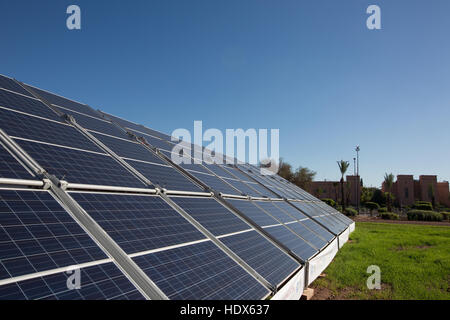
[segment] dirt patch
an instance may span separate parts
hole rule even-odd
[[[367,295],[367,299],[384,299],[381,295],[382,293],[384,297],[387,291],[390,295],[392,291],[392,285],[383,283],[381,285],[381,290],[364,290],[364,294],[361,289],[362,288],[352,287],[347,287],[339,289],[335,292],[325,286],[318,286],[316,287],[313,283],[312,287],[315,289],[314,295],[310,300],[353,300],[360,299],[359,296],[363,293],[363,295]]]

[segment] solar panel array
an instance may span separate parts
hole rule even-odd
[[[200,156],[193,144],[182,142],[189,154],[181,154],[189,163],[173,163],[178,153],[173,153],[177,139],[149,128],[94,109],[86,105],[19,82],[0,75],[0,212],[0,299],[142,299],[155,298],[182,299],[264,299],[275,293],[299,272],[305,272],[305,264],[316,257],[341,234],[347,230],[352,221],[335,210],[278,176],[266,176],[258,168],[245,164],[234,165],[195,163]],[[78,272],[80,287],[73,288],[68,284]]]

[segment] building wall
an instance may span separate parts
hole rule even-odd
[[[413,175],[398,175],[394,190],[393,192],[396,200],[400,206],[408,206],[413,204],[415,200],[414,187],[414,180]]]
[[[434,191],[435,202],[437,202],[437,176],[435,175],[422,175],[419,177],[420,189],[420,200],[432,202],[432,196],[431,192],[430,187],[432,187]]]
[[[341,186],[339,181],[312,181],[307,191],[319,198],[329,198],[341,204]],[[344,196],[347,197],[347,192],[349,192],[349,201],[350,205],[356,206],[357,202],[357,185],[360,188],[359,193],[359,197],[361,193],[361,189],[358,178],[355,176],[346,176],[346,180],[344,183]],[[322,191],[319,196],[319,189]],[[347,181],[351,185],[348,187]]]
[[[438,200],[440,204],[444,205],[450,208],[450,199],[449,182],[447,181],[443,182],[438,182],[437,185]]]

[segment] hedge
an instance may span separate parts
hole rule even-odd
[[[427,203],[423,202],[422,203],[416,202],[413,206],[414,209],[420,210],[433,211],[433,207],[432,207],[431,203]]]
[[[444,221],[445,220],[450,221],[450,212],[446,211],[440,213],[442,216]]]
[[[372,202],[367,202],[363,205],[367,208],[372,211],[372,210],[376,210],[380,209],[380,205],[378,203]]]
[[[379,213],[387,212],[387,208],[386,207],[382,207],[377,210]]]
[[[324,202],[328,205],[332,207],[335,207],[336,203],[333,199],[325,198],[320,200]]]
[[[381,218],[385,220],[399,220],[399,215],[391,212],[384,212],[381,214]]]
[[[440,213],[432,211],[426,210],[411,210],[407,213],[408,219],[408,220],[427,221],[442,221],[443,217]]]
[[[356,210],[352,208],[346,208],[345,213],[348,216],[356,216],[357,214],[357,210]]]

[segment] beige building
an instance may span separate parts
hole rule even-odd
[[[450,208],[450,201],[449,182],[437,182],[437,175],[421,175],[418,180],[414,180],[413,175],[397,175],[397,181],[393,183],[392,190],[390,190],[393,194],[397,203],[401,206],[410,206],[417,200],[433,202],[433,197],[436,204],[444,205]],[[385,193],[387,190],[383,182],[382,189]]]
[[[315,181],[311,182],[307,191],[315,196],[319,198],[328,198],[341,203],[341,186],[339,181]],[[355,206],[357,205],[357,200],[361,193],[361,188],[360,181],[357,176],[352,175],[348,175],[344,184],[344,196],[348,204]]]

